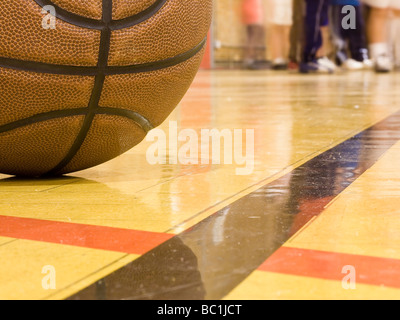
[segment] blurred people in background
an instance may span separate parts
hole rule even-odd
[[[330,42],[328,35],[329,35],[329,20],[328,16],[329,10],[330,0],[305,0],[305,20],[304,24],[305,40],[302,59],[298,70],[302,73],[320,72],[333,73],[336,69],[335,63],[328,59],[326,50],[328,42]]]
[[[397,61],[400,67],[400,0],[242,0],[243,21],[246,26],[247,40],[244,61],[245,67],[251,69],[260,69],[259,60],[265,58],[265,21],[263,4],[267,6],[268,28],[268,55],[272,62],[272,69],[278,70],[297,69],[302,73],[322,72],[333,73],[339,65],[346,70],[361,70],[374,68],[378,72],[388,72],[394,69],[394,57],[397,53]],[[345,29],[343,22],[348,20],[350,13],[355,13],[351,24]],[[367,21],[364,9],[368,9]],[[328,56],[334,57],[334,62]]]
[[[400,0],[363,0],[364,3],[370,6],[369,19],[368,18],[367,32],[371,57],[374,63],[375,70],[378,72],[389,72],[393,70],[394,65],[390,54],[388,42],[389,42],[388,29],[389,18],[390,13],[399,14],[400,10]]]
[[[258,67],[257,61],[259,57],[259,53],[260,49],[263,49],[265,40],[264,25],[263,5],[262,0],[242,0],[243,22],[246,26],[247,38],[246,48],[244,60],[245,67],[251,69],[257,69]]]
[[[293,22],[293,0],[268,0],[268,6],[272,13],[272,16],[269,27],[270,39],[270,49],[272,60],[272,68],[275,70],[284,70],[288,68],[290,45],[290,33]]]
[[[358,70],[369,69],[373,67],[373,63],[369,58],[367,46],[367,41],[365,33],[365,25],[363,12],[360,0],[331,0],[331,19],[333,42],[335,49],[336,63],[340,66],[347,70]],[[349,21],[350,23],[354,23],[354,26],[348,26],[348,28],[344,28],[342,24],[343,22],[350,13],[344,6],[352,6],[351,10],[355,11],[354,21]]]

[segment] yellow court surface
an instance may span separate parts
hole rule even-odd
[[[0,175],[0,299],[42,299],[46,300],[117,299],[400,299],[400,172],[398,167],[400,156],[400,77],[396,74],[378,74],[369,71],[310,76],[275,71],[201,70],[180,105],[160,127],[150,132],[148,138],[127,153],[103,165],[61,177],[48,179],[25,179]],[[226,133],[214,150],[202,139],[202,132],[208,129]],[[241,152],[228,161],[216,160],[217,155],[229,158],[229,141]],[[187,149],[189,138],[197,142],[197,149]],[[156,158],[162,163],[151,163]]]

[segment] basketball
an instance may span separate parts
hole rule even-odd
[[[163,123],[186,93],[199,69],[211,20],[212,0],[1,0],[0,8],[0,173],[22,176],[49,176],[65,174],[93,167],[108,161],[128,151],[144,139],[147,132]]]

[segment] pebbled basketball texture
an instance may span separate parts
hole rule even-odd
[[[212,0],[0,0],[0,173],[23,176],[48,176],[65,174],[89,168],[110,160],[124,153],[142,141],[149,130],[160,125],[180,102],[194,79],[200,65],[211,20]],[[55,10],[55,21],[42,8],[52,6]],[[55,28],[44,28],[42,21],[54,23]]]

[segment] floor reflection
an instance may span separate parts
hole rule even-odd
[[[179,235],[93,285],[70,298],[75,300],[84,299],[221,299],[241,282],[296,232],[311,219],[321,213],[326,205],[371,166],[395,143],[400,139],[400,113],[397,113],[359,134],[316,157],[283,177],[242,198]]]

